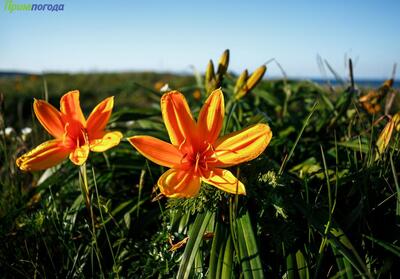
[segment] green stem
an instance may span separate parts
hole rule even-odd
[[[105,277],[102,268],[100,256],[100,251],[97,240],[96,227],[95,222],[95,218],[92,205],[90,196],[87,176],[87,172],[86,163],[84,163],[84,164],[80,166],[79,174],[79,178],[82,195],[85,202],[86,207],[90,215],[90,219],[92,227],[91,233],[92,235],[93,241],[95,245],[95,252],[97,260],[99,265],[100,271],[103,276],[103,278]]]
[[[116,263],[115,257],[113,249],[109,236],[104,219],[101,207],[97,184],[96,179],[94,168],[92,166],[92,173],[95,189],[96,197],[99,210],[100,214],[101,222],[104,227],[104,230],[109,247],[113,261],[114,264],[113,269],[113,270],[116,274],[116,278],[119,278],[119,271],[118,267]]]
[[[87,209],[90,214],[90,217],[92,217],[91,203],[90,199],[88,183],[87,176],[86,167],[86,163],[84,163],[84,164],[80,166],[79,175],[79,180],[82,194],[83,200],[84,198],[85,204]]]

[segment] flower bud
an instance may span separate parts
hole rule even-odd
[[[266,67],[264,64],[254,71],[254,72],[249,78],[246,83],[247,89],[249,91],[250,91],[260,82],[264,75],[266,71]]]
[[[238,99],[244,96],[247,91],[246,82],[248,78],[248,73],[247,69],[245,70],[244,70],[238,78],[235,85],[234,92],[235,97]]]
[[[226,49],[221,56],[219,61],[217,73],[220,79],[222,80],[222,77],[227,71],[229,63],[229,49]]]
[[[214,65],[212,60],[210,60],[207,66],[207,69],[205,75],[205,85],[206,93],[209,94],[216,88],[216,79],[214,69]]]
[[[205,78],[206,84],[210,82],[211,80],[215,79],[214,65],[212,60],[210,60],[207,66],[207,69],[205,74]]]

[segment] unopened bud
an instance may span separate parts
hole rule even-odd
[[[389,87],[389,88],[393,86],[394,80],[393,79],[389,79],[385,81],[381,87]]]
[[[218,66],[218,70],[217,73],[220,78],[226,73],[228,68],[229,62],[229,58],[230,54],[229,53],[229,49],[226,49],[221,56],[220,59]]]
[[[207,94],[209,94],[215,89],[216,85],[216,79],[214,69],[214,65],[212,60],[210,60],[207,66],[207,69],[205,75],[205,87]]]
[[[264,64],[254,71],[254,72],[249,78],[246,83],[246,84],[248,91],[250,91],[260,82],[264,75],[266,71],[266,67]]]
[[[212,60],[210,60],[207,66],[207,69],[205,74],[205,78],[206,84],[215,78],[214,65]]]
[[[234,90],[234,94],[238,100],[240,98],[247,92],[246,86],[246,82],[248,78],[248,73],[247,69],[241,73],[236,82]]]
[[[383,83],[379,89],[379,91],[381,94],[381,98],[384,98],[390,90],[392,88],[394,81],[393,79],[389,79],[387,80]]]

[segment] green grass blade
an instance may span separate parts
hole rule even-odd
[[[369,271],[366,265],[362,260],[358,253],[353,246],[348,238],[341,229],[336,228],[332,228],[330,231],[331,236],[329,237],[329,241],[330,245],[336,249],[339,253],[343,255],[346,260],[351,263],[351,264],[358,272],[361,276],[365,277],[372,278],[372,276]]]
[[[225,246],[223,259],[221,275],[220,277],[214,277],[217,278],[232,278],[233,272],[233,263],[234,249],[232,241],[231,235],[229,235]]]
[[[390,160],[391,168],[393,175],[394,182],[396,187],[397,196],[396,209],[396,216],[399,217],[400,217],[400,188],[397,176],[396,171],[393,160],[392,155],[392,153],[390,153]]]
[[[252,226],[250,218],[248,211],[238,218],[238,227],[239,241],[244,243],[238,243],[243,246],[243,254],[241,254],[241,262],[248,262],[250,270],[248,271],[252,274],[251,277],[254,278],[264,278],[263,269],[259,252]]]
[[[295,265],[295,261],[292,253],[291,253],[287,255],[286,260],[286,272],[285,274],[287,279],[295,279],[295,269],[296,269]]]
[[[224,246],[221,246],[218,255],[218,259],[217,266],[216,270],[215,277],[208,277],[211,279],[218,278],[222,278],[222,275],[221,275],[224,263]],[[228,236],[231,238],[231,235]]]
[[[375,243],[379,245],[388,251],[389,251],[399,257],[400,257],[400,247],[388,242],[377,239],[370,236],[365,235],[363,236]]]
[[[335,256],[338,268],[338,271],[336,275],[335,274],[335,278],[339,278],[346,279],[346,278],[350,279],[354,278],[352,270],[351,263],[345,258],[341,255],[335,247],[332,247],[332,250]]]
[[[308,265],[308,263],[301,250],[298,250],[295,255],[296,259],[298,274],[300,279],[309,279],[310,277]]]
[[[253,275],[251,271],[251,267],[249,261],[246,244],[245,241],[242,230],[241,229],[239,224],[236,226],[238,227],[237,232],[237,239],[239,254],[239,259],[241,266],[242,271],[244,279],[252,279]]]
[[[212,243],[210,254],[209,267],[208,273],[207,275],[209,279],[217,278],[217,270],[220,251],[221,249],[222,251],[225,244],[227,235],[226,230],[223,223],[217,221],[214,236]]]
[[[184,278],[185,279],[189,278],[190,272],[196,256],[199,250],[200,245],[205,231],[210,220],[213,215],[214,214],[208,211],[206,212],[198,214],[189,232],[189,239],[184,251],[182,259],[179,268],[178,273],[176,278],[180,279]]]
[[[311,111],[305,120],[301,129],[296,139],[294,144],[291,149],[287,157],[285,157],[284,161],[283,161],[279,171],[279,174],[282,174],[285,167],[287,163],[293,155],[295,149],[301,137],[311,118],[311,117],[315,111],[318,104],[318,102],[315,102],[311,110]]]

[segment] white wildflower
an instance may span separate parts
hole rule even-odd
[[[160,90],[161,94],[162,93],[168,92],[172,90],[169,86],[167,82]]]

